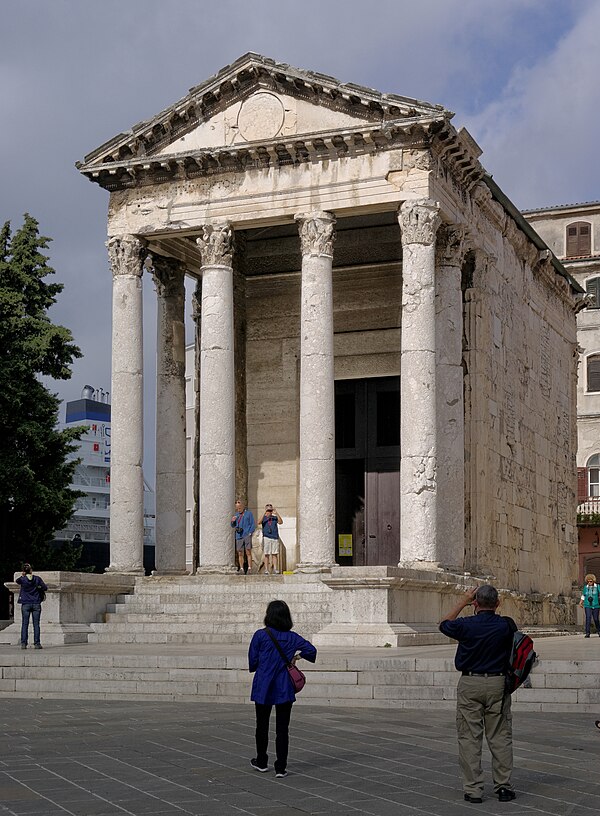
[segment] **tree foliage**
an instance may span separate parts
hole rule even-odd
[[[82,354],[67,328],[52,323],[47,313],[64,287],[59,283],[48,283],[45,279],[54,273],[42,251],[47,248],[50,239],[40,236],[38,222],[27,213],[21,228],[12,235],[9,222],[0,230],[0,571],[3,581],[9,580],[24,560],[31,562],[36,570],[71,568],[78,556],[67,548],[56,549],[50,545],[54,531],[63,527],[72,514],[75,500],[80,494],[68,489],[76,462],[66,458],[76,450],[82,429],[56,430],[60,400],[41,382],[42,375],[62,380],[70,378],[72,362]]]

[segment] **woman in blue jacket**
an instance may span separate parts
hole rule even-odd
[[[266,628],[257,630],[252,637],[249,649],[249,671],[255,673],[252,686],[251,699],[255,704],[256,716],[256,757],[251,760],[251,765],[259,772],[268,772],[268,753],[269,721],[273,704],[276,710],[276,760],[274,766],[276,778],[287,777],[287,762],[289,739],[289,724],[292,706],[295,701],[294,689],[285,664],[270,635],[269,629],[288,660],[295,663],[300,657],[315,663],[317,650],[311,643],[292,631],[293,624],[289,607],[284,601],[274,600],[269,603],[264,621]]]
[[[33,574],[31,565],[23,564],[22,575],[15,581],[20,587],[18,602],[21,606],[22,617],[21,638],[21,649],[27,649],[30,616],[33,620],[34,640],[34,649],[41,649],[40,636],[40,624],[42,593],[48,591],[45,583],[40,577]]]

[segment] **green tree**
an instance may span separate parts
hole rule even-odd
[[[21,228],[13,236],[8,222],[0,232],[0,573],[3,581],[10,580],[14,571],[20,569],[23,560],[30,561],[36,570],[72,568],[80,554],[64,545],[57,550],[50,545],[54,531],[62,528],[72,514],[75,500],[80,494],[68,489],[76,461],[68,456],[77,450],[82,429],[56,430],[60,400],[40,381],[43,376],[64,380],[70,378],[73,360],[82,356],[69,330],[50,321],[48,311],[64,287],[58,283],[48,283],[44,280],[54,273],[42,251],[47,248],[50,239],[40,236],[38,222],[27,213]]]

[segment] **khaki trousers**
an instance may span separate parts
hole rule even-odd
[[[511,696],[504,694],[505,677],[461,676],[457,689],[457,712],[456,716],[460,767],[463,778],[464,792],[479,797],[483,792],[483,773],[481,765],[482,741],[484,730],[488,746],[492,757],[492,775],[495,793],[501,787],[512,789],[511,776],[513,766]]]

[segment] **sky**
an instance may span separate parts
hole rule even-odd
[[[600,166],[597,147],[600,130],[600,0],[405,0],[304,0],[300,3],[283,0],[151,0],[0,0],[0,222],[9,221],[17,230],[26,211],[39,220],[41,233],[53,239],[47,254],[64,289],[50,315],[54,321],[70,328],[85,357],[74,364],[72,380],[48,384],[63,400],[78,399],[85,384],[110,391],[111,278],[105,246],[108,193],[79,174],[74,163],[107,140],[170,106],[195,86],[250,50],[281,62],[331,75],[346,81],[439,104],[455,112],[454,126],[466,126],[484,151],[480,161],[520,209],[600,199]],[[144,282],[145,405],[145,473],[153,484],[154,434],[156,302],[151,281]]]

